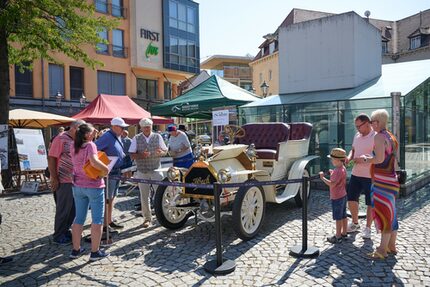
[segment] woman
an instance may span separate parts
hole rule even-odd
[[[194,159],[190,143],[187,136],[184,132],[177,130],[176,126],[172,125],[168,127],[168,131],[170,135],[168,146],[170,155],[173,157],[173,166],[178,167],[189,168],[192,164]]]
[[[91,227],[91,251],[90,260],[95,261],[110,255],[99,249],[101,239],[104,210],[104,183],[103,178],[109,171],[107,166],[98,159],[96,146],[93,141],[94,135],[94,128],[89,124],[82,124],[77,129],[73,147],[71,149],[71,154],[73,166],[74,181],[73,182],[73,195],[75,202],[76,215],[72,229],[72,233],[73,249],[69,258],[76,258],[82,255],[85,250],[81,246],[81,238],[83,229],[83,225],[86,219],[88,208],[91,207],[92,222]],[[93,179],[87,176],[83,168],[87,161],[95,168],[101,171],[101,175],[97,179]]]
[[[396,152],[398,147],[398,143],[395,137],[386,128],[389,116],[387,110],[382,109],[374,111],[371,115],[371,123],[373,128],[377,133],[374,139],[374,149],[372,158],[364,156],[359,159],[359,163],[372,163],[371,173],[372,177],[372,195],[373,215],[377,228],[381,233],[381,242],[374,252],[368,255],[370,259],[385,259],[389,254],[397,254],[396,243],[398,226],[396,206],[395,202],[400,186],[398,182],[395,170],[397,162],[396,157]]]

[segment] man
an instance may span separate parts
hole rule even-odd
[[[371,202],[371,179],[370,170],[371,164],[365,162],[363,163],[359,163],[355,162],[354,165],[349,183],[347,192],[348,200],[348,206],[352,217],[352,221],[348,226],[348,233],[357,232],[360,227],[358,220],[359,198],[361,193],[365,193],[365,200],[367,207],[367,221],[366,226],[363,230],[362,238],[369,239],[371,238],[372,211]],[[364,155],[370,156],[372,153],[374,145],[374,137],[376,133],[373,130],[371,125],[369,116],[365,114],[361,114],[355,118],[355,126],[358,132],[356,134],[353,140],[352,148],[347,158],[347,163],[352,160],[359,158]]]
[[[62,245],[71,243],[71,237],[70,228],[75,216],[75,209],[72,189],[73,175],[73,167],[70,153],[70,149],[73,144],[77,128],[85,122],[80,120],[71,123],[69,130],[58,135],[53,140],[48,155],[48,165],[50,176],[51,190],[53,191],[56,202],[56,207],[54,229],[54,242]]]
[[[131,138],[128,136],[129,134],[127,130],[123,130],[122,134],[121,135],[121,139],[123,146],[123,150],[126,156],[125,157],[123,163],[122,169],[131,167],[132,165],[132,161],[129,154],[129,150],[131,143]]]
[[[107,156],[113,156],[118,158],[115,164],[109,174],[109,176],[119,176],[121,173],[121,168],[125,154],[123,150],[123,145],[120,137],[126,127],[130,126],[121,118],[117,117],[111,120],[111,128],[102,135],[95,143],[99,151],[105,152]],[[112,220],[112,212],[113,208],[114,200],[118,193],[119,186],[120,180],[114,179],[109,178],[108,185],[106,191],[107,198],[106,203],[107,204],[106,208],[105,225],[104,230],[110,227],[116,229],[120,229],[124,227],[117,223]]]
[[[167,152],[167,148],[160,134],[152,132],[153,121],[149,119],[141,119],[139,123],[142,132],[135,136],[133,139],[129,150],[131,158],[136,161],[137,171],[135,177],[138,178],[153,180],[161,180],[162,176],[161,172],[154,171],[161,167],[161,162],[160,157],[164,156]],[[149,198],[150,194],[150,185],[141,183],[139,183],[139,187],[141,198],[141,205],[142,215],[144,218],[143,227],[146,228],[150,226],[151,222],[151,215]]]

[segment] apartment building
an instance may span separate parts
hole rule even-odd
[[[73,60],[61,54],[54,55],[60,64],[51,63],[44,59],[36,60],[33,64],[33,70],[21,73],[17,67],[10,65],[10,78],[11,82],[10,97],[11,109],[24,108],[57,113],[70,116],[75,114],[99,94],[107,94],[130,97],[147,110],[153,104],[162,102],[176,96],[176,88],[179,83],[199,71],[199,37],[198,4],[189,0],[88,0],[95,5],[96,14],[118,19],[120,25],[111,31],[102,31],[98,34],[110,44],[99,43],[96,47],[89,47],[85,49],[89,56],[102,62],[104,65],[93,70],[82,62]]]

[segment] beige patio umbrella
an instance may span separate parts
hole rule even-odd
[[[53,125],[68,123],[75,121],[75,119],[68,117],[54,114],[23,109],[17,109],[9,111],[9,125],[16,128],[44,128]]]

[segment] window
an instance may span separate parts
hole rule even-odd
[[[27,97],[32,98],[33,96],[33,83],[32,79],[33,75],[31,70],[26,69],[25,68],[23,72],[20,72],[20,67],[15,65],[15,87],[16,97]],[[24,63],[24,66],[29,66],[30,63]]]
[[[196,27],[195,29],[196,21],[196,11],[194,7],[187,6],[184,4],[170,0],[169,3],[169,27],[175,28],[192,33],[195,33]]]
[[[101,94],[122,95],[126,95],[125,84],[125,74],[117,73],[102,71],[98,71],[97,75],[98,85],[98,93]]]
[[[386,41],[382,41],[382,53],[384,54],[388,53],[388,42]]]
[[[109,55],[109,49],[108,44],[104,43],[98,43],[97,46],[97,53]],[[105,29],[101,31],[98,34],[99,37],[107,41],[109,41],[108,35],[108,31]]]
[[[171,100],[172,98],[172,86],[170,82],[164,82],[164,99],[167,100]]]
[[[108,13],[108,1],[106,0],[95,0],[95,10],[98,12],[104,13]]]
[[[56,97],[56,96],[58,92],[64,96],[64,67],[59,65],[53,64],[49,64],[49,93],[50,97]]]
[[[138,78],[137,81],[137,97],[141,99],[152,100],[156,99],[157,97],[157,81],[155,80],[142,79]]]
[[[112,0],[112,16],[119,17],[123,17],[125,16],[124,13],[123,1],[121,0]]]
[[[421,47],[421,35],[420,35],[418,36],[417,36],[410,38],[410,49],[416,49]]]
[[[84,69],[79,67],[70,67],[70,72],[69,70],[70,78],[70,99],[73,100],[80,100],[81,97],[84,91]]]
[[[273,54],[275,50],[275,42],[271,42],[269,45],[269,54]]]
[[[121,30],[116,29],[112,30],[113,39],[112,52],[113,56],[118,57],[125,57],[124,39],[123,34],[124,36],[124,31],[122,30]]]
[[[171,53],[170,58],[170,62],[175,64],[179,64],[179,46],[178,48],[179,43],[179,39],[175,37],[170,37],[170,51]]]

